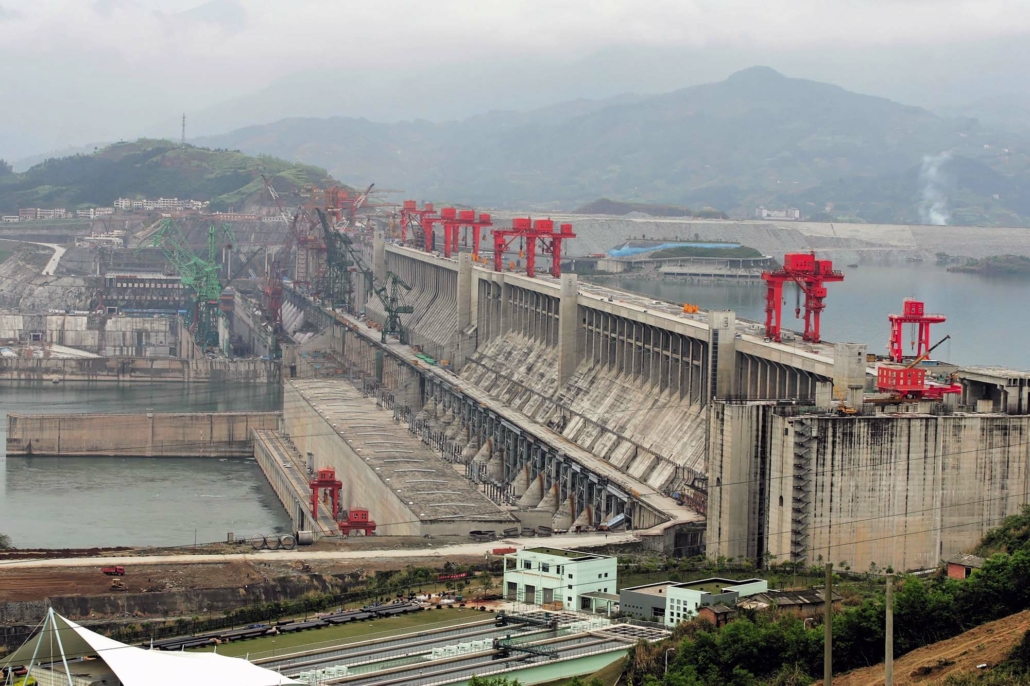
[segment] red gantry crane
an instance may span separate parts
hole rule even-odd
[[[918,358],[931,350],[931,325],[946,322],[946,317],[941,314],[925,314],[925,303],[911,298],[906,298],[903,302],[902,314],[890,314],[891,332],[889,346],[889,357],[891,361],[898,363],[902,362],[904,357],[903,340],[904,326],[909,323],[918,326],[918,334],[915,344],[914,355]]]
[[[777,342],[781,341],[782,292],[784,284],[792,282],[805,294],[805,322],[803,340],[814,343],[820,342],[820,316],[825,307],[824,300],[827,294],[824,283],[844,281],[843,273],[833,269],[831,260],[817,260],[813,252],[785,254],[783,268],[762,273],[762,279],[767,282],[765,335],[769,339]],[[795,309],[795,316],[800,318],[800,303]]]
[[[491,215],[484,213],[477,215],[474,210],[463,210],[459,211],[454,208],[443,208],[440,213],[440,218],[444,232],[444,244],[443,255],[448,258],[459,252],[459,236],[463,227],[466,235],[464,242],[467,246],[467,234],[471,227],[473,237],[473,246],[472,253],[475,259],[478,260],[482,228],[493,227]]]
[[[491,232],[494,238],[494,271],[503,271],[503,255],[506,248],[517,238],[525,242],[526,273],[531,278],[535,276],[535,261],[537,244],[539,240],[543,255],[550,254],[552,258],[551,276],[560,277],[560,265],[563,241],[576,237],[571,224],[560,224],[557,232],[553,220],[547,219],[514,218],[511,229],[495,229]]]
[[[415,200],[405,200],[400,211],[400,218],[401,244],[407,244],[409,231],[411,232],[413,241],[418,242],[425,232],[423,228],[427,221],[432,222],[439,218],[435,213],[435,209],[433,203],[425,203],[423,208],[419,209]],[[431,239],[427,236],[424,240],[429,252]]]

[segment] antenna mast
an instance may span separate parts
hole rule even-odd
[[[185,149],[186,141],[185,131],[186,129],[186,116],[183,112],[182,119],[181,148]]]

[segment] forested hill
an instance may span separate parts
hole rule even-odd
[[[191,146],[182,147],[170,141],[142,139],[131,143],[118,143],[89,154],[47,160],[21,173],[13,173],[7,165],[0,162],[0,214],[16,214],[19,207],[65,208],[71,210],[81,207],[108,206],[118,197],[171,197],[209,201],[213,210],[226,210],[231,206],[242,212],[246,203],[259,198],[264,187],[261,174],[274,178],[273,185],[281,192],[293,191],[303,186],[323,187],[336,183],[324,169],[263,156],[253,157],[237,151],[215,150]]]

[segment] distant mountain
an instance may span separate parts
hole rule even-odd
[[[944,167],[966,159],[998,174],[1009,184],[1005,193],[984,194],[968,175],[958,174],[937,189],[947,203],[953,196],[972,208],[985,203],[1003,211],[982,210],[968,220],[987,224],[1004,215],[1024,224],[1030,214],[1016,208],[1010,190],[1026,188],[1029,146],[1018,136],[982,127],[975,119],[940,117],[926,110],[847,91],[837,86],[787,77],[769,68],[753,67],[721,81],[654,96],[628,96],[604,102],[579,101],[524,113],[498,112],[447,124],[416,121],[387,124],[352,118],[290,119],[203,139],[204,144],[265,153],[324,166],[335,176],[356,185],[371,181],[407,189],[409,197],[487,206],[568,209],[602,196],[622,201],[703,206],[750,214],[756,206],[798,205],[806,215],[827,210],[863,218],[873,200],[879,217],[886,213],[903,221],[919,222],[922,197],[918,175],[925,159],[949,152]],[[916,171],[913,192],[901,193],[889,181]],[[864,198],[851,187],[857,184],[877,197]],[[889,192],[879,201],[876,188]]]
[[[998,127],[1030,136],[1030,94],[1018,93],[1012,93],[983,98],[960,106],[940,109],[940,113],[947,116],[959,116],[977,119],[983,125],[989,127]]]
[[[181,147],[169,141],[142,139],[136,142],[114,144],[87,155],[83,154],[47,160],[21,173],[0,174],[0,213],[16,213],[19,207],[45,207],[110,206],[117,197],[172,197],[210,201],[212,209],[223,210],[232,206],[242,212],[247,204],[258,202],[264,205],[262,173],[272,178],[274,187],[284,196],[305,186],[323,187],[335,182],[324,169],[268,157],[252,157],[236,151],[213,150],[192,146]]]

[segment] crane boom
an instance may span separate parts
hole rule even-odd
[[[950,339],[950,335],[946,335],[946,336],[924,352],[924,353],[916,358],[905,367],[905,369],[912,369],[929,357],[930,353],[946,341]]]

